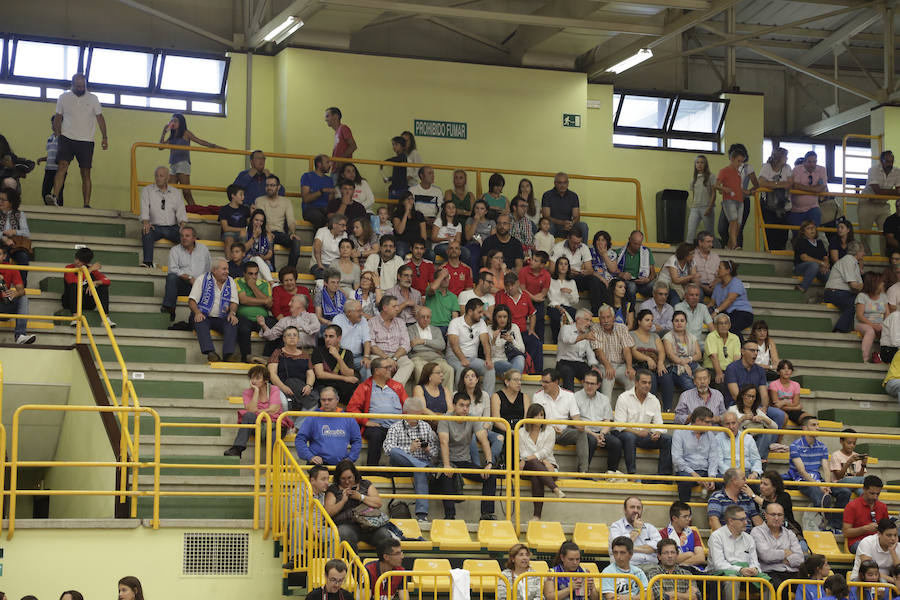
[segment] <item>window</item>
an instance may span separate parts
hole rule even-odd
[[[788,166],[795,167],[794,163],[808,152],[813,150],[817,155],[817,165],[825,167],[828,177],[828,190],[840,194],[843,190],[843,145],[841,141],[809,140],[790,140],[765,138],[763,144],[764,155],[759,162],[764,162],[771,154],[772,149],[777,146],[786,149],[788,153]],[[869,146],[853,146],[848,146],[847,158],[848,186],[861,189],[866,183],[868,170],[878,158],[872,158],[875,154]]]
[[[613,144],[617,146],[646,147],[684,151],[720,152],[721,131],[728,105],[727,100],[689,96],[622,92],[613,95],[613,119],[614,127]]]
[[[6,35],[0,37],[0,96],[33,99],[52,103],[69,88],[69,82],[76,73],[86,73],[89,91],[96,94],[102,105],[169,112],[173,111],[225,116],[225,89],[230,59],[221,55],[179,55],[156,49],[100,46],[87,42],[30,38]]]
[[[11,60],[12,64],[11,72],[14,77],[21,77],[60,80],[68,80],[80,70],[81,58],[81,50],[79,46],[17,40],[13,45]]]
[[[155,59],[155,55],[151,53],[117,50],[102,48],[92,48],[88,64],[88,80],[93,84],[102,84],[141,88],[149,88]]]
[[[217,60],[171,55],[163,56],[162,72],[160,80],[160,90],[180,90],[200,94],[217,95],[222,94],[226,70],[226,64],[224,60]]]

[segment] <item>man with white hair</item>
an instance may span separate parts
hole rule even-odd
[[[362,305],[357,299],[347,299],[344,305],[343,313],[339,314],[332,320],[332,324],[339,326],[342,330],[341,347],[353,353],[354,359],[354,368],[360,372],[361,380],[367,380],[371,375],[370,365],[371,343],[371,337],[367,319],[363,317]]]
[[[556,367],[562,379],[562,387],[573,392],[575,377],[582,380],[586,373],[597,367],[598,362],[589,342],[596,340],[591,330],[592,313],[584,308],[576,311],[574,322],[562,325],[559,334]]]
[[[197,242],[195,228],[186,224],[179,233],[179,243],[171,248],[169,254],[163,301],[160,312],[169,312],[170,320],[174,320],[177,297],[190,292],[196,280],[209,272],[211,265],[211,260],[208,248],[203,244]]]
[[[455,387],[453,367],[443,358],[446,350],[446,343],[440,329],[431,324],[432,310],[426,306],[417,306],[415,315],[416,321],[407,328],[411,347],[409,356],[413,364],[413,381],[418,382],[423,367],[428,363],[433,362],[437,364],[439,370],[444,374],[444,384],[449,388]]]
[[[308,298],[300,293],[291,297],[289,304],[290,315],[282,318],[273,326],[269,329],[263,317],[258,317],[257,322],[260,326],[260,336],[267,341],[264,350],[264,355],[269,356],[278,348],[282,346],[282,335],[286,328],[291,326],[297,328],[299,335],[298,348],[312,348],[316,346],[317,338],[321,327],[315,314],[307,311]]]
[[[601,394],[611,399],[614,385],[617,381],[626,389],[633,386],[635,371],[632,364],[631,349],[635,344],[625,325],[615,323],[614,311],[610,305],[605,304],[600,307],[598,314],[600,323],[592,325],[591,332],[595,339],[590,342],[592,348],[598,361],[602,366],[601,372],[602,378]]]
[[[426,468],[435,466],[440,450],[440,444],[434,431],[426,420],[396,420],[388,430],[383,445],[383,452],[388,455],[391,466]],[[415,502],[415,511],[417,519],[420,523],[428,522],[428,499],[430,474],[426,472],[414,472],[413,476],[415,492],[418,496]],[[417,397],[409,397],[403,405],[403,413],[409,415],[423,415],[425,411],[424,399]]]
[[[213,261],[211,271],[195,279],[189,297],[189,305],[201,352],[207,356],[209,363],[218,362],[222,359],[215,353],[210,331],[215,330],[223,334],[222,352],[227,362],[238,362],[239,357],[235,352],[238,319],[236,314],[239,301],[237,287],[233,279],[229,277],[227,261],[223,258],[218,258]]]
[[[180,189],[168,185],[169,169],[164,166],[158,166],[154,173],[154,183],[142,188],[140,200],[141,204],[140,220],[142,224],[142,240],[143,254],[141,266],[153,268],[154,243],[160,239],[167,239],[177,245],[180,240],[180,231],[188,222],[183,195]]]
[[[684,286],[685,294],[684,299],[673,307],[675,312],[679,311],[684,312],[687,320],[687,331],[696,337],[701,350],[705,348],[706,332],[711,329],[713,321],[708,308],[705,304],[699,301],[703,293],[701,286],[699,284],[691,282]]]

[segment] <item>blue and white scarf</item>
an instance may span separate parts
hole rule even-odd
[[[638,278],[649,277],[650,273],[650,252],[648,248],[641,246],[640,251],[640,263],[638,275]],[[622,249],[617,258],[617,265],[620,272],[624,272],[627,252],[627,246],[622,248]]]
[[[198,306],[201,312],[207,316],[224,316],[228,312],[231,301],[231,279],[229,276],[223,285],[220,301],[219,309],[220,315],[210,315],[214,303],[216,286],[215,279],[210,273],[206,273],[203,277],[201,298]]]
[[[346,297],[339,289],[335,294],[334,301],[329,295],[328,291],[324,288],[322,290],[322,306],[323,316],[327,319],[331,320],[338,314],[342,313]]]

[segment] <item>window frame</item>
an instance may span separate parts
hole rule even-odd
[[[204,116],[225,117],[227,84],[231,57],[226,54],[184,51],[172,51],[165,49],[45,37],[0,32],[0,83],[40,87],[42,96],[38,98],[9,94],[0,94],[2,98],[48,102],[56,102],[56,98],[48,98],[48,89],[59,88],[69,90],[72,81],[66,79],[39,78],[13,75],[17,44],[22,41],[79,47],[78,72],[85,73],[88,79],[89,89],[94,92],[112,94],[115,101],[111,103],[102,103],[104,107],[172,113],[170,109],[122,104],[119,98],[123,95],[186,101],[187,109],[183,113]],[[148,86],[138,87],[121,84],[103,84],[90,82],[90,63],[94,49],[116,50],[154,54]],[[192,58],[201,58],[224,62],[222,82],[218,93],[204,93],[185,91],[162,90],[160,85],[165,55]],[[194,101],[220,104],[220,112],[211,112],[207,110],[194,111],[191,106]]]
[[[821,165],[823,160],[829,184],[843,184],[843,178],[835,174],[835,149],[843,146],[843,140],[837,139],[788,136],[767,136],[763,139],[771,142],[773,149],[780,147],[782,142],[799,144],[818,145],[825,147],[825,157],[819,156],[817,164]],[[866,186],[866,179],[856,178],[848,178],[848,184],[862,186]],[[865,146],[858,144],[851,144],[849,148],[864,148]],[[799,157],[795,156],[788,159],[793,170],[793,161]],[[768,157],[761,157],[760,164],[764,164]]]
[[[662,139],[662,146],[619,144],[613,143],[613,147],[661,150],[679,152],[701,152],[722,154],[722,132],[730,101],[729,99],[701,95],[635,90],[614,90],[612,95],[620,97],[614,109],[613,124],[613,134]],[[722,104],[722,112],[715,133],[700,133],[674,129],[674,121],[682,99]],[[626,96],[637,96],[658,99],[669,99],[662,128],[648,128],[618,125]],[[670,141],[675,139],[714,143],[715,150],[692,148],[676,148],[670,146]]]

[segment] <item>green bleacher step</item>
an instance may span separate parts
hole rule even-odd
[[[857,445],[856,452],[861,453],[865,453],[878,458],[879,461],[890,460],[900,460],[900,446],[883,443],[863,443],[861,440]]]
[[[129,252],[125,251],[95,250],[95,260],[105,265],[110,265],[130,267],[134,267],[138,266],[139,260],[138,250]],[[63,265],[71,263],[74,257],[74,246],[71,248],[57,248],[37,247],[35,250],[35,262],[40,262],[57,263]]]
[[[139,346],[126,345],[119,347],[126,362],[152,363],[166,363],[183,364],[187,362],[186,356],[187,352],[184,348],[171,347]],[[109,361],[116,360],[111,345],[98,345],[101,357],[105,361]]]
[[[739,262],[739,276],[769,276],[773,277],[777,275],[774,264],[768,263],[755,263]]]
[[[155,295],[154,284],[150,281],[141,281],[113,279],[109,290],[111,297],[122,296],[152,297]],[[40,289],[45,292],[62,294],[64,290],[64,282],[62,278],[56,277],[43,278],[39,283]]]
[[[831,361],[849,363],[862,363],[862,357],[859,345],[851,347],[832,347],[817,345],[814,340],[810,340],[810,345],[787,344],[782,342],[777,345],[778,353],[780,358],[794,360],[812,360]],[[768,322],[768,316],[764,319]]]
[[[29,218],[28,222],[31,233],[67,235],[75,235],[87,237],[111,237],[124,238],[126,234],[125,224],[93,222],[75,222],[64,220],[57,220],[35,219]]]
[[[813,332],[831,332],[833,328],[832,322],[829,318],[823,317],[802,317],[778,315],[758,315],[757,318],[765,320],[769,326],[770,330],[781,330]]]
[[[864,394],[884,394],[884,390],[881,385],[882,375],[875,374],[870,378],[863,378],[820,375],[808,375],[799,377],[802,387],[817,391],[842,392]],[[821,417],[847,423],[846,419],[826,417]],[[881,411],[873,414],[881,415]]]
[[[228,476],[238,476],[242,470],[198,468],[190,468],[189,465],[205,464],[210,465],[237,465],[241,463],[238,457],[217,455],[209,456],[182,456],[163,456],[160,461],[164,464],[182,464],[186,467],[161,468],[161,475],[176,476],[187,476],[191,477],[200,476],[213,476],[217,477]],[[139,475],[153,475],[152,467],[139,468]]]
[[[132,380],[135,390],[139,397],[156,398],[199,399],[204,399],[203,382],[175,381],[137,380]],[[110,380],[114,390],[119,391],[122,385],[121,380]]]
[[[751,302],[773,302],[793,304],[806,304],[806,298],[798,291],[791,289],[782,289],[760,288],[751,286],[747,290],[748,297]]]
[[[885,428],[900,427],[900,413],[885,411],[880,411],[853,409],[826,409],[818,411],[819,418],[823,419],[840,421],[847,427],[861,426],[870,427],[881,427]],[[873,454],[881,460],[882,454]],[[895,447],[900,451],[900,446]],[[861,442],[858,446],[863,446]]]
[[[121,312],[113,311],[110,314],[111,319],[116,323],[119,328],[153,329],[158,330],[166,330],[171,323],[170,316],[166,313],[151,312],[147,313]],[[95,335],[102,332],[96,328],[102,329],[98,311],[90,310],[85,312],[90,326]],[[72,311],[60,310],[53,313],[60,316],[65,315],[70,316]]]
[[[220,419],[213,417],[199,417],[193,416],[183,417],[161,416],[161,435],[170,436],[219,437],[223,429],[216,427],[166,427],[165,423],[188,424],[213,424],[217,425],[221,424]],[[155,428],[154,420],[143,415],[140,420],[140,431],[141,435],[153,435]]]
[[[160,518],[167,519],[251,519],[253,514],[253,500],[248,497],[161,497],[160,502]],[[138,518],[147,519],[152,517],[153,498],[143,497],[138,499]]]

